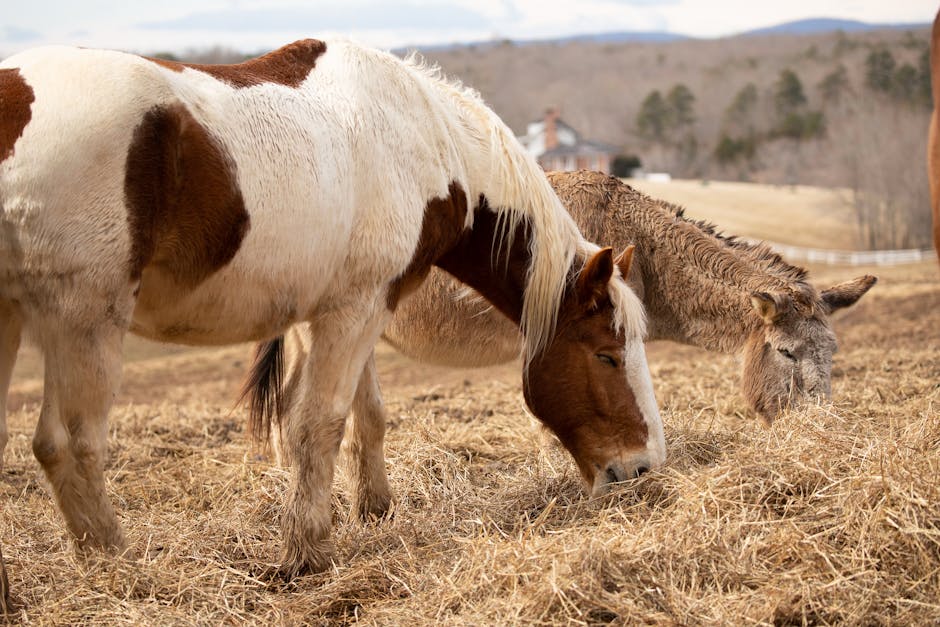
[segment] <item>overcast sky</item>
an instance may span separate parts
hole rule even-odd
[[[148,51],[203,48],[218,44],[247,51],[266,50],[299,38],[340,34],[383,48],[486,40],[496,38],[527,39],[612,31],[665,31],[701,37],[716,37],[808,17],[838,17],[870,22],[908,23],[932,21],[938,5],[935,0],[789,0],[785,2],[760,0],[314,0],[305,2],[286,0],[59,0],[0,0],[0,56],[43,43],[58,43]]]

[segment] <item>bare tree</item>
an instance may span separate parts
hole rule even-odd
[[[928,112],[900,105],[885,98],[864,98],[839,107],[839,114],[832,117],[830,134],[844,178],[849,184],[854,205],[860,246],[872,249],[928,247],[930,243],[930,203],[925,163]]]

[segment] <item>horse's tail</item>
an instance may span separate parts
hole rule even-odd
[[[275,422],[279,426],[284,407],[284,357],[285,343],[283,335],[274,339],[257,345],[252,365],[248,377],[243,385],[239,399],[239,403],[247,399],[249,412],[249,430],[252,438],[257,442],[269,442],[272,426]]]

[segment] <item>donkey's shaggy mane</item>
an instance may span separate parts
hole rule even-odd
[[[765,262],[767,269],[782,277],[795,281],[805,281],[809,272],[803,268],[789,264],[770,245],[763,241],[755,242],[744,239],[738,236],[725,234],[713,223],[703,220],[698,220],[685,216],[685,208],[664,201],[660,201],[663,206],[674,213],[676,217],[687,223],[694,225],[704,233],[718,239],[728,247],[741,252],[746,252],[752,260]]]
[[[663,201],[659,201],[663,208],[674,214],[676,218],[697,228],[705,234],[710,236],[749,262],[758,265],[770,275],[786,283],[785,291],[791,294],[800,305],[811,308],[819,304],[820,299],[818,291],[808,282],[808,271],[785,261],[781,255],[765,242],[753,242],[734,235],[728,235],[719,230],[717,226],[708,221],[693,219],[685,216],[685,208]]]

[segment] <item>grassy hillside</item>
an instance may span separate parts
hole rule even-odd
[[[891,53],[897,66],[908,63],[917,69],[930,40],[927,29],[912,31],[877,31],[872,33],[744,36],[714,40],[693,40],[659,43],[591,43],[539,44],[466,47],[428,54],[432,60],[477,89],[511,127],[522,133],[528,121],[538,118],[549,105],[559,106],[564,119],[587,136],[620,145],[627,152],[641,153],[654,168],[669,165],[669,155],[644,154],[644,143],[639,135],[636,122],[643,98],[656,89],[664,95],[676,84],[686,85],[694,96],[694,133],[703,157],[712,152],[726,119],[726,111],[737,93],[750,82],[756,86],[758,99],[755,123],[760,127],[772,125],[774,87],[783,69],[793,70],[800,80],[810,107],[819,108],[824,104],[823,79],[842,65],[845,69],[845,95],[871,95],[866,84],[866,58],[872,51],[885,50]],[[829,183],[840,177],[838,172],[806,166],[797,174],[800,183]],[[786,175],[781,165],[765,164],[763,177],[779,178]],[[926,122],[926,108],[909,114]]]
[[[550,106],[560,107],[562,118],[589,138],[618,145],[624,153],[639,155],[647,170],[667,170],[675,176],[845,188],[864,228],[857,231],[854,246],[894,248],[928,245],[929,202],[925,168],[926,136],[929,115],[928,30],[749,36],[704,41],[693,40],[658,43],[570,43],[465,47],[429,54],[431,59],[481,92],[487,101],[518,134]],[[642,127],[638,117],[654,92],[660,95],[661,137],[651,137],[657,126]],[[672,102],[684,102],[681,117]]]

